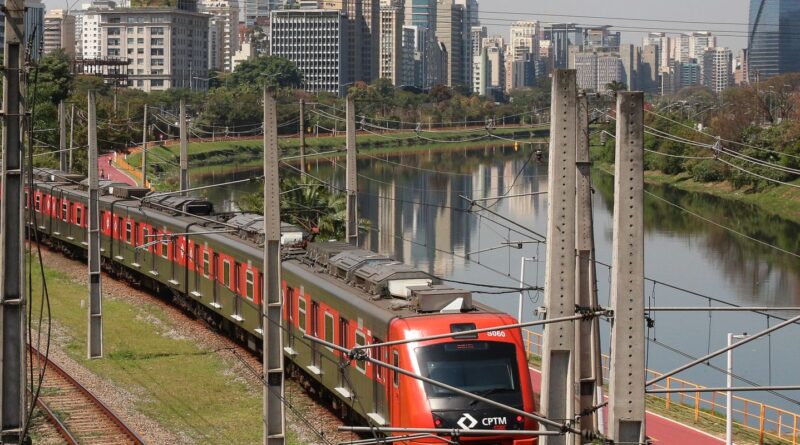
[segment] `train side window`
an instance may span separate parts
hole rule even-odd
[[[210,255],[208,250],[204,248],[203,255],[203,273],[204,277],[208,278],[209,277],[210,267]]]
[[[65,200],[64,202],[63,200],[61,208],[62,212],[61,219],[66,222],[68,219],[68,204]]]
[[[384,366],[373,365],[373,372],[374,378],[378,381],[384,381]],[[376,359],[380,361],[385,361],[384,353],[385,351],[385,347],[379,346],[380,347],[370,349],[370,352],[374,351]],[[379,344],[383,342],[379,339],[373,336],[372,344]]]
[[[224,285],[229,288],[230,288],[230,275],[231,265],[229,260],[223,260],[223,275],[222,279],[223,285]]]
[[[393,356],[392,363],[394,367],[398,367],[399,369],[399,352],[395,350],[393,352]],[[393,371],[393,384],[395,387],[399,387],[400,379],[400,375],[397,371]]]
[[[318,326],[319,316],[318,318],[319,312],[319,304],[312,301],[311,312],[311,332],[314,337],[319,337]]]
[[[149,231],[147,227],[143,225],[142,230],[142,244],[147,246],[148,251],[150,248],[148,243],[152,240],[149,237]]]
[[[355,346],[357,347],[366,345],[366,337],[364,333],[356,329],[355,334]],[[366,373],[366,368],[367,360],[356,360],[356,368],[363,373]],[[371,349],[365,349],[368,356],[371,354]]]
[[[245,295],[247,299],[252,301],[254,297],[254,274],[251,270],[247,270],[245,279],[246,285],[246,290],[245,288],[246,295]]]
[[[24,196],[24,207],[26,210],[29,206],[29,195],[27,191],[25,191]]]
[[[132,242],[132,225],[130,221],[126,221],[125,232],[125,236],[124,241],[131,242]]]
[[[169,252],[170,240],[168,234],[164,232],[160,241],[161,250],[161,254],[163,258],[168,258],[169,256]]]
[[[298,296],[298,325],[301,332],[306,333],[307,328],[306,313],[306,308],[307,303],[305,298],[302,294]]]
[[[335,327],[334,316],[326,311],[324,314],[324,340],[329,343],[334,343],[334,331]],[[333,348],[327,348],[331,350]]]
[[[76,213],[75,222],[77,226],[81,227],[83,222],[83,217],[82,219],[83,213],[83,208],[79,205],[76,209]]]
[[[37,195],[39,194],[35,195],[35,211],[40,212],[41,210],[41,195]]]

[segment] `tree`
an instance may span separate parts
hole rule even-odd
[[[606,88],[610,91],[616,94],[620,91],[624,91],[628,89],[628,87],[625,82],[616,81],[616,80],[606,84]]]
[[[277,56],[261,56],[244,62],[239,65],[231,76],[231,79],[234,85],[245,85],[261,87],[265,85],[287,88],[299,88],[304,78],[294,63],[285,58]]]

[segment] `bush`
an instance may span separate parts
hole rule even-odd
[[[693,179],[699,182],[718,182],[726,179],[725,171],[719,163],[713,160],[705,160],[694,165],[691,170]]]

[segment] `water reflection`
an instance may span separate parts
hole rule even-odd
[[[509,247],[487,250],[507,243],[531,240],[532,234],[484,212],[469,212],[467,202],[460,197],[487,198],[503,194],[524,194],[547,190],[547,166],[531,159],[531,148],[488,147],[478,150],[366,156],[359,159],[359,212],[370,221],[370,228],[359,240],[364,247],[384,253],[431,273],[462,281],[509,285],[518,285],[521,256],[536,258],[526,265],[525,282],[532,285],[544,285],[544,245],[523,244],[521,249]],[[648,276],[730,302],[745,305],[800,306],[800,260],[754,242],[698,218],[662,200],[647,197],[645,212],[645,271]],[[790,252],[800,252],[800,225],[767,215],[752,206],[663,187],[647,187],[650,192],[692,212]],[[723,346],[727,332],[757,332],[776,320],[750,314],[661,313],[650,336],[696,357]],[[794,370],[800,367],[800,347],[796,341],[800,328],[794,325],[766,339],[753,342],[738,354],[736,372],[759,383],[796,384]],[[598,260],[611,263],[613,177],[600,171],[593,171],[595,232]],[[546,233],[547,194],[485,201],[493,211],[539,233]],[[655,305],[708,305],[707,301],[664,287],[647,285],[646,298]],[[208,190],[208,197],[221,208],[233,211],[238,195],[258,190],[258,184],[246,183],[237,186]],[[312,161],[311,173],[344,188],[344,159]],[[660,370],[671,369],[687,361],[685,357],[655,345],[648,355],[648,367]],[[707,367],[696,367],[680,376],[710,386],[724,386],[724,375]],[[478,299],[500,309],[517,314],[517,294],[503,295],[476,295]],[[601,267],[598,271],[598,286],[602,304],[609,302],[609,271]],[[800,412],[798,405],[770,395],[755,394],[751,397]],[[531,293],[525,297],[525,319],[533,319],[533,308],[541,303],[539,294]],[[217,183],[235,178],[218,176],[214,178],[197,178],[194,182]],[[712,364],[724,368],[724,357],[712,360]],[[250,176],[254,172],[238,172],[237,178]],[[776,366],[765,366],[771,356]]]

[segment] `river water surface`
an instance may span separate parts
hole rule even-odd
[[[477,198],[547,191],[547,166],[531,155],[531,148],[495,147],[399,155],[363,156],[359,161],[359,214],[370,221],[369,231],[361,235],[362,246],[389,255],[430,273],[460,281],[513,286],[519,286],[521,257],[532,258],[525,262],[525,283],[543,287],[545,245],[535,242],[535,233],[546,234],[547,194],[542,194],[485,201],[485,206],[525,228],[519,227],[488,213],[469,212],[463,196]],[[645,214],[645,275],[650,278],[741,306],[800,306],[800,259],[742,237],[678,208],[673,203],[707,219],[794,253],[800,251],[800,225],[767,215],[753,206],[671,189],[648,186],[648,190],[669,202],[647,196]],[[727,333],[753,333],[780,322],[777,318],[747,313],[659,313],[654,316],[655,324],[649,331],[648,368],[659,371],[668,371],[690,360],[685,356],[701,356],[725,345]],[[800,366],[800,326],[794,325],[734,350],[734,373],[759,384],[798,385]],[[613,181],[609,174],[594,168],[594,231],[598,262],[611,264]],[[721,306],[704,298],[648,281],[644,287],[648,304],[659,306]],[[259,184],[248,183],[205,191],[219,210],[236,210],[237,197],[259,189]],[[344,160],[327,160],[311,161],[309,172],[342,187],[344,183]],[[725,374],[709,366],[700,365],[676,376],[707,386],[725,386]],[[800,413],[800,392],[786,392],[783,397],[765,393],[749,393],[745,396]],[[478,300],[517,315],[519,294],[477,295]],[[609,303],[610,272],[606,267],[598,265],[597,273],[600,304]],[[544,301],[541,292],[527,292],[524,298],[523,319],[535,319],[534,310]],[[258,174],[250,171],[230,175],[195,178],[193,186],[217,183]],[[711,361],[711,365],[725,369],[725,355]],[[604,336],[603,349],[608,353],[608,335]],[[775,313],[785,319],[798,313]],[[747,386],[743,381],[733,381],[736,386]]]

